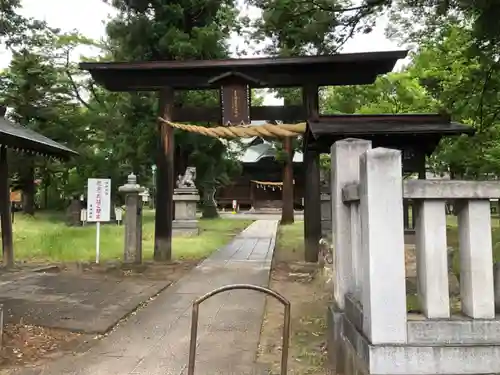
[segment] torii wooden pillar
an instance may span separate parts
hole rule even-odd
[[[293,147],[293,141],[291,137],[286,137],[282,139],[283,148],[285,155],[285,159],[283,167],[283,176],[282,180],[283,184],[282,191],[282,207],[281,224],[284,225],[294,223],[294,180],[293,157],[294,152]],[[290,107],[290,103],[285,99],[284,103],[285,107]]]
[[[155,230],[154,253],[154,260],[159,261],[167,261],[171,260],[172,254],[172,234],[173,212],[173,194],[175,177],[174,174],[174,139],[173,128],[160,121],[158,123],[158,150],[156,164],[157,164],[156,187],[156,207]],[[174,102],[174,90],[166,86],[159,94],[159,116],[169,121],[172,119],[172,113]]]
[[[321,238],[321,216],[320,183],[320,176],[319,151],[310,140],[304,139],[304,156],[303,160],[304,164],[305,179],[304,208],[304,228],[305,262],[318,262],[319,242]],[[314,85],[303,87],[303,102],[306,112],[308,120],[317,120],[319,116],[318,86]]]

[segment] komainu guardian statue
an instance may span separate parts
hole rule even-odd
[[[183,176],[179,174],[177,181],[177,188],[196,188],[195,184],[196,176],[196,168],[194,167],[187,167],[185,172]]]

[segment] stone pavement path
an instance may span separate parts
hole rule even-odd
[[[78,355],[65,357],[42,368],[26,369],[17,373],[24,375],[32,374],[43,375],[185,375],[187,366],[192,300],[220,286],[236,283],[246,283],[268,287],[271,262],[275,243],[278,222],[274,220],[258,220],[237,236],[230,244],[213,254],[175,284],[169,287],[143,309],[133,315],[88,351]],[[198,337],[197,361],[194,373],[207,375],[220,374],[258,374],[254,364],[264,310],[265,298],[263,294],[251,291],[238,290],[217,295],[201,304]]]

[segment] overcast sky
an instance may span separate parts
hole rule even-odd
[[[53,27],[59,28],[65,31],[77,30],[82,34],[88,37],[99,40],[105,35],[105,21],[112,15],[113,9],[107,5],[101,0],[22,0],[23,8],[22,13],[27,16],[45,20]],[[368,34],[356,36],[348,42],[342,52],[358,52],[383,51],[399,49],[396,43],[390,41],[385,37],[384,32],[386,24],[386,20],[382,17],[372,33]],[[4,68],[9,65],[10,57],[9,53],[0,48],[0,69]],[[234,52],[238,45],[244,47],[242,39],[235,35],[231,40],[231,48]],[[259,13],[254,9],[242,9],[243,12],[247,13],[252,17],[257,17]],[[90,54],[90,51],[87,50],[80,52],[86,55]],[[272,100],[269,97],[267,101]]]

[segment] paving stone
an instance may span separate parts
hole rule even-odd
[[[130,372],[130,375],[141,375],[145,374],[150,375],[180,375],[187,366],[187,362],[177,360],[169,357],[167,358],[159,358],[153,355],[146,357]]]
[[[89,356],[84,354],[84,355],[72,357],[66,357],[61,360],[41,368],[39,370],[36,374],[39,375],[49,375],[53,374],[66,375],[116,375],[129,374],[131,370],[137,366],[141,359],[133,357],[118,357],[101,355],[101,356],[93,358],[88,358]],[[27,374],[35,374],[31,368],[24,371],[15,373],[24,375]]]
[[[107,331],[144,300],[157,293],[169,285],[169,281],[157,282],[142,280],[106,280],[70,274],[29,273],[12,282],[6,281],[0,284],[0,303],[4,304],[5,318],[6,323],[17,323],[22,319],[24,323],[87,333],[103,333]],[[16,284],[16,288],[10,287]]]

